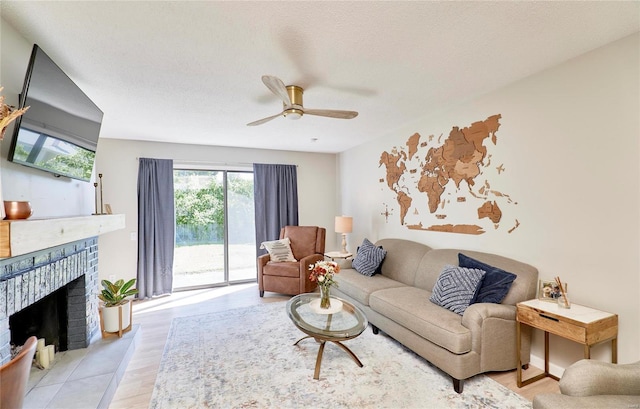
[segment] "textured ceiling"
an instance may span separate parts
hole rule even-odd
[[[1,17],[30,42],[38,44],[105,112],[101,137],[198,144],[325,152],[339,152],[388,133],[429,113],[498,88],[640,30],[640,2],[272,2],[186,2],[95,2],[39,2],[2,0],[0,7]],[[308,115],[295,122],[282,117],[256,127],[246,127],[247,123],[282,111],[282,103],[260,82],[263,74],[279,76],[285,83],[303,86],[305,108],[356,110],[360,116],[351,120],[323,118]]]

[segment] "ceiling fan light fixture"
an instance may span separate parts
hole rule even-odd
[[[262,80],[266,87],[282,100],[283,105],[283,109],[280,113],[248,123],[247,126],[256,126],[270,121],[282,115],[291,120],[298,120],[305,114],[309,115],[332,118],[349,119],[355,118],[359,113],[355,111],[332,110],[326,109],[305,109],[303,105],[303,95],[304,91],[301,87],[294,85],[285,86],[283,82],[277,77],[268,75],[263,75]]]
[[[292,120],[297,120],[301,118],[303,114],[303,111],[298,109],[293,108],[288,110],[284,111],[284,116],[289,119]]]

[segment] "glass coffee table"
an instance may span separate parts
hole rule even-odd
[[[360,367],[364,366],[354,353],[341,342],[358,337],[367,328],[368,320],[360,309],[346,301],[335,297],[331,297],[331,308],[327,310],[322,310],[318,308],[320,296],[316,293],[305,293],[296,296],[289,300],[286,307],[288,315],[296,327],[307,335],[297,341],[294,345],[305,339],[313,338],[320,344],[315,366],[314,379],[318,380],[325,345],[327,341],[335,344],[345,351],[356,363]]]

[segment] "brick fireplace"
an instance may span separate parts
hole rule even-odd
[[[8,362],[11,357],[11,339],[10,316],[24,310],[60,289],[64,289],[67,298],[65,309],[62,313],[66,318],[66,328],[60,328],[64,332],[68,350],[88,347],[92,337],[99,331],[98,303],[97,294],[99,290],[98,267],[98,237],[92,237],[10,258],[0,259],[0,364]]]

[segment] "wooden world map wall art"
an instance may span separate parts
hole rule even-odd
[[[511,234],[521,223],[514,217],[505,222],[503,213],[509,207],[517,205],[509,195],[491,188],[490,179],[501,177],[506,170],[503,164],[492,165],[488,148],[489,142],[495,146],[501,115],[497,114],[464,128],[454,127],[443,142],[443,135],[437,138],[431,134],[425,141],[418,132],[410,136],[404,145],[382,152],[378,166],[385,169],[385,176],[379,179],[384,191],[392,190],[400,212],[394,217],[394,210],[389,203],[383,203],[382,215],[388,221],[398,216],[400,223],[410,229],[479,235],[486,232],[486,228],[503,229]],[[456,219],[447,223],[448,219]]]

